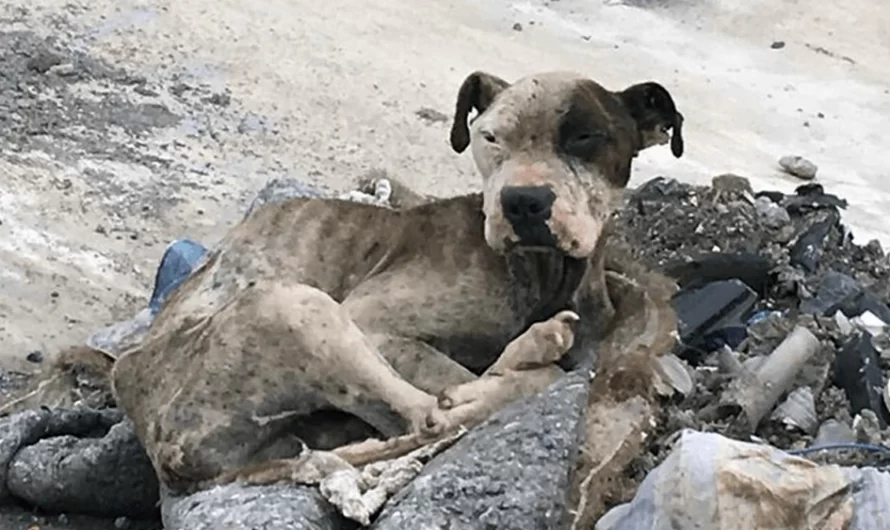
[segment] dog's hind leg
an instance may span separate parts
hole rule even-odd
[[[212,315],[156,341],[148,340],[141,350],[121,357],[114,371],[116,393],[123,409],[137,420],[137,430],[163,482],[179,492],[220,475],[276,459],[297,457],[302,453],[300,445],[282,442],[301,433],[294,430],[297,420],[316,411],[336,409],[358,417],[388,437],[417,433],[434,437],[447,428],[434,395],[418,389],[399,376],[339,303],[322,291],[307,285],[259,280],[216,309]],[[157,351],[175,349],[170,366],[156,367]],[[190,375],[166,384],[161,371],[171,370]]]

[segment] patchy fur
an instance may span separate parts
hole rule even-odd
[[[304,447],[327,450],[376,436],[393,440],[355,445],[362,463],[398,456],[422,443],[474,425],[505,404],[545,388],[567,368],[590,365],[585,356],[596,342],[599,355],[594,396],[614,398],[647,393],[652,374],[649,360],[668,346],[673,315],[666,313],[661,282],[621,258],[610,258],[609,217],[629,178],[632,159],[657,136],[673,128],[674,155],[682,155],[681,118],[665,89],[651,82],[613,93],[581,75],[559,72],[529,76],[511,84],[487,73],[471,73],[459,90],[451,136],[452,146],[458,153],[470,146],[483,179],[483,194],[431,201],[398,183],[386,192],[405,201],[392,209],[336,199],[294,199],[261,207],[233,228],[198,270],[168,299],[140,345],[124,353],[112,369],[115,401],[131,418],[162,483],[176,493],[235,478],[255,483],[286,479],[305,453]],[[377,196],[378,187],[363,183],[367,195]]]

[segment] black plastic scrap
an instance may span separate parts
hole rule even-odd
[[[685,197],[687,193],[679,182],[674,179],[669,179],[659,176],[648,181],[633,191],[630,197],[630,202],[641,214],[645,213],[648,208],[662,202],[667,198],[672,197]]]
[[[741,281],[757,293],[763,295],[768,292],[773,279],[771,272],[773,265],[767,257],[752,253],[728,253],[714,252],[699,255],[690,260],[667,264],[663,268],[664,273],[677,281],[679,286],[684,289],[695,289],[712,282],[736,279]]]
[[[881,320],[886,323],[890,323],[890,307],[878,297],[874,293],[864,290],[841,305],[840,310],[849,318],[859,316],[866,312],[871,312]]]
[[[679,356],[692,363],[700,361],[703,355],[718,348],[724,344],[735,347],[747,337],[746,320],[756,304],[758,298],[754,291],[738,279],[723,281],[713,282],[696,289],[685,289],[674,296],[672,303],[678,317],[678,330],[682,346]]]
[[[810,211],[829,208],[838,209],[846,209],[848,202],[844,199],[832,194],[825,193],[823,188],[820,184],[810,183],[799,186],[795,189],[795,195],[786,195],[781,192],[768,190],[756,192],[755,198],[765,197],[773,202],[782,206],[791,214],[800,214]]]
[[[810,273],[816,272],[820,263],[826,238],[832,229],[840,220],[840,214],[835,210],[830,210],[823,219],[814,223],[800,234],[790,251],[790,263],[801,268]]]
[[[791,214],[814,210],[831,208],[836,210],[839,209],[845,209],[848,205],[847,201],[832,194],[825,193],[823,187],[819,184],[812,183],[802,185],[796,188],[796,195],[784,197],[782,204],[786,209]]]
[[[890,422],[890,416],[884,404],[883,397],[885,383],[879,364],[879,355],[872,343],[872,335],[864,331],[851,336],[836,357],[834,365],[834,382],[836,386],[844,390],[851,406],[851,413],[855,415],[865,408],[874,411],[880,423],[881,428],[886,428]]]
[[[874,294],[865,289],[851,276],[835,271],[829,271],[822,279],[814,297],[801,301],[799,308],[802,312],[830,317],[840,310],[847,318],[853,318],[861,315],[866,312],[870,312],[886,323],[890,323],[890,307]]]

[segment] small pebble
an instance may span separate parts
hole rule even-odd
[[[114,527],[118,529],[126,529],[130,527],[130,520],[126,517],[117,517],[114,522]]]
[[[39,350],[35,350],[29,353],[28,353],[26,357],[27,361],[34,363],[40,363],[43,361],[44,357],[43,353]]]
[[[523,29],[523,27],[521,23],[517,22],[512,26],[512,29],[515,31],[522,31]]]
[[[779,165],[784,171],[792,175],[805,180],[812,180],[816,175],[818,168],[814,163],[800,156],[792,155],[787,155],[780,158]]]
[[[58,64],[49,68],[50,73],[61,77],[65,77],[72,76],[78,73],[77,69],[75,67],[72,63],[61,63],[63,64]]]
[[[773,41],[770,47],[773,49],[781,49],[785,47],[785,42],[783,41]]]

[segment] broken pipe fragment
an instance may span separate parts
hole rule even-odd
[[[797,375],[818,350],[820,346],[819,340],[805,327],[797,325],[754,372],[744,372],[737,377],[723,395],[720,405],[720,414],[724,416],[738,415],[736,426],[748,433],[755,431],[761,420],[770,412],[780,399],[790,388]]]

